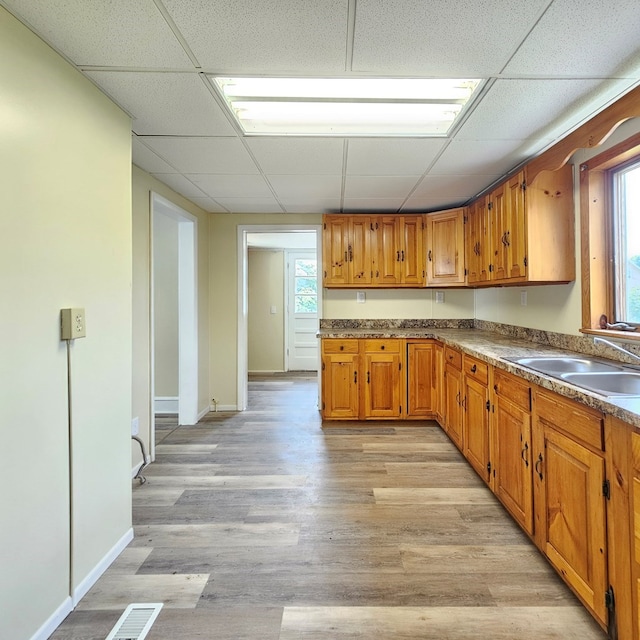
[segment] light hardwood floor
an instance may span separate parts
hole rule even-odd
[[[167,420],[158,425],[157,461],[145,470],[147,484],[133,486],[135,539],[55,633],[53,640],[103,640],[130,602],[165,602],[147,640],[323,640],[327,639],[530,640],[602,640],[606,637],[500,505],[435,423],[321,424],[316,407],[317,388],[313,377],[273,377],[254,378],[249,384],[249,410],[241,414],[208,414],[198,425],[177,427]]]

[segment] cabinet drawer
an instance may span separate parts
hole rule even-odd
[[[494,391],[496,395],[506,399],[528,413],[531,411],[531,405],[530,384],[526,381],[510,374],[500,369],[496,368],[494,371]]]
[[[366,339],[364,342],[364,349],[366,353],[385,351],[383,352],[400,353],[400,345],[401,341],[398,339]]]
[[[466,376],[474,379],[484,385],[488,385],[488,365],[485,363],[472,357],[465,355],[463,361],[463,369]]]
[[[462,353],[452,348],[447,346],[445,349],[445,362],[450,364],[458,369],[462,369]]]
[[[538,419],[549,421],[556,428],[560,429],[579,441],[600,451],[604,449],[603,424],[603,415],[598,412],[578,403],[553,393],[537,389],[535,396],[535,406]]]
[[[322,339],[322,353],[346,353],[357,354],[359,350],[359,339]]]

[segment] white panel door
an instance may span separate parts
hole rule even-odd
[[[316,336],[318,329],[318,273],[317,256],[315,251],[307,252],[287,252],[287,339],[286,352],[287,371],[317,371],[318,363],[318,340]]]

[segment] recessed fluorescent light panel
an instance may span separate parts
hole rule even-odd
[[[232,78],[211,76],[213,82],[242,129],[248,135],[384,136],[446,136],[480,83],[478,79],[281,78],[256,77]]]

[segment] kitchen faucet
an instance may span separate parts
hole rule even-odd
[[[640,360],[640,356],[639,356],[628,350],[610,341],[600,337],[594,337],[594,344],[604,344],[613,348],[621,352],[638,360]]]

